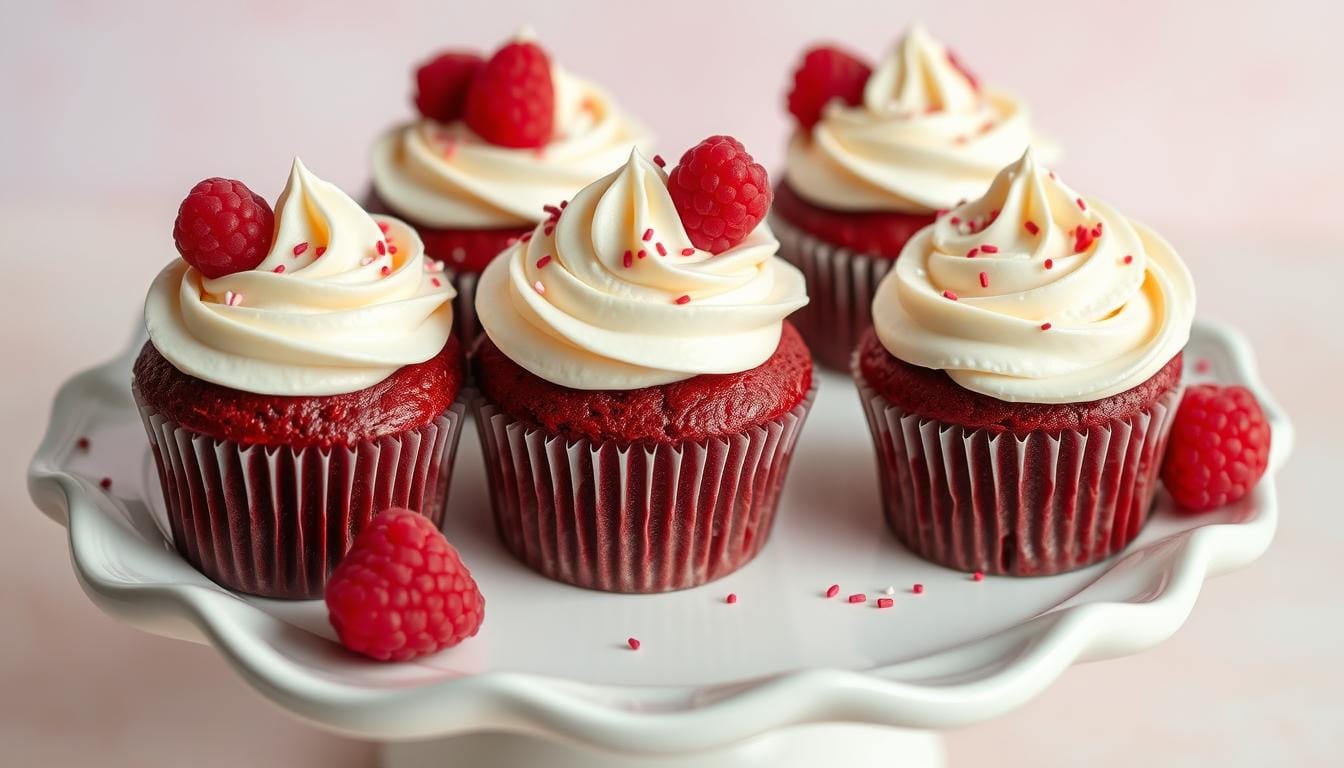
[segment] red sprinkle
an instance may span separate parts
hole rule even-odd
[[[944,290],[942,294],[945,298],[955,301],[958,300],[958,296],[953,292],[949,290]]]
[[[949,220],[950,224],[955,225],[959,225],[961,222],[961,218],[958,216],[952,216]]]
[[[1041,331],[1049,331],[1052,327],[1052,323],[1048,322],[1044,322],[1040,327]]]
[[[554,205],[547,204],[543,206],[543,211],[552,217],[559,217],[561,213],[561,209]]]
[[[511,246],[519,242],[519,238],[511,236],[505,240],[507,246]]]
[[[379,255],[386,255],[386,243],[381,240],[376,243],[376,250]]]
[[[432,286],[436,288],[441,287],[441,281],[437,278],[432,278],[431,281]]]
[[[631,650],[639,650],[641,646],[641,641],[634,637],[627,638],[627,644]]]
[[[827,589],[825,594],[827,598],[832,598],[836,596],[839,592],[840,588],[838,584],[833,584]]]
[[[276,266],[272,271],[277,274],[283,274],[287,268],[283,264]]]
[[[683,248],[680,252],[682,256],[692,256],[695,252],[695,248]]]
[[[979,274],[980,285],[985,288],[989,287],[989,279],[987,273],[982,270]]]
[[[623,266],[626,268],[630,268],[633,264],[634,259],[633,254],[631,250],[627,249],[623,255]]]
[[[1123,263],[1127,265],[1131,264],[1135,258],[1131,255],[1125,255],[1123,259]]]
[[[853,604],[866,602],[866,595],[862,593],[858,593],[854,594],[851,594],[847,599],[850,604]]]
[[[980,247],[981,251],[988,254],[993,254],[997,253],[999,249],[995,245],[986,244],[981,246]]]
[[[887,597],[882,597],[877,600],[877,608],[882,609],[891,608],[894,604],[893,598]]]
[[[1044,262],[1044,268],[1048,270],[1053,268],[1054,263],[1053,259],[1047,258]]]
[[[912,587],[912,592],[915,594],[922,594],[924,591],[924,585],[921,583],[915,583]]]
[[[305,252],[310,245],[306,242],[301,242],[293,247],[293,255],[297,257]]]
[[[86,437],[81,436],[77,440],[75,445],[77,449],[84,451],[89,450],[90,446],[90,440]]]
[[[382,221],[378,221],[377,224],[379,228],[383,233],[387,232],[389,228],[389,223]]]
[[[533,235],[533,231],[528,231],[523,234],[519,237],[520,242],[529,242]]]
[[[667,251],[665,247],[662,242],[657,242],[655,245],[658,252],[660,256],[667,256]]]
[[[550,254],[546,254],[536,261],[536,269],[542,269],[548,265],[552,261],[552,257]],[[627,258],[629,253],[627,250]]]
[[[726,598],[726,604],[735,604],[737,601],[737,595],[734,593],[729,593]]]
[[[649,242],[652,238],[654,234],[653,228],[647,228],[644,232],[641,239],[645,242]]]
[[[396,254],[397,250],[396,246],[389,246],[387,251],[391,254]]]
[[[566,208],[568,204],[568,200],[562,200],[559,205],[560,209],[562,209],[562,210]]]
[[[112,485],[112,481],[110,477],[104,477],[100,480],[99,484],[102,489],[106,490],[110,489]]]
[[[1039,226],[1034,222],[1029,220],[1024,223],[1024,227],[1031,235],[1035,235],[1039,233]]]
[[[979,582],[984,580],[985,574],[981,571],[975,571],[972,575],[973,580]]]
[[[1085,202],[1081,197],[1075,199],[1077,205],[1082,211],[1086,211],[1087,209]]]
[[[546,224],[543,229],[543,234],[546,236],[551,236],[555,228],[555,224]]]
[[[676,305],[684,305],[690,302],[691,298],[687,295],[684,294],[676,299],[675,300]]]
[[[647,254],[646,250],[640,249],[637,253],[637,258],[642,259],[646,258]]]
[[[663,169],[666,165],[666,162],[663,157],[659,154],[655,154],[652,160],[653,160],[654,164]]]
[[[980,250],[979,247],[973,247],[967,252],[966,257],[969,258],[975,258],[978,254]]]
[[[318,246],[315,251],[315,257],[319,257],[323,256],[327,249],[326,246]]]
[[[391,273],[391,269],[390,266],[384,265],[380,270],[380,274],[385,277]]]

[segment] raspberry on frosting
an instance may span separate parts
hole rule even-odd
[[[254,268],[265,259],[271,244],[274,228],[274,214],[269,204],[240,181],[216,177],[197,182],[180,205],[173,229],[174,242],[181,257],[208,278],[212,279]]]
[[[773,195],[766,169],[754,160],[741,143],[731,136],[715,135],[707,138],[686,151],[669,177],[668,189],[686,231],[696,248],[718,254],[737,245],[766,217]]]
[[[1163,481],[1176,503],[1186,510],[1197,512],[1210,510],[1236,501],[1246,496],[1264,473],[1268,464],[1271,435],[1268,423],[1260,406],[1251,392],[1242,386],[1223,387],[1205,384],[1191,387],[1186,391],[1173,425],[1163,470]]]
[[[417,69],[415,103],[418,111],[426,118],[446,123],[461,118],[465,110],[466,100],[469,87],[485,64],[483,57],[471,52],[447,51],[438,55]]]
[[[836,47],[820,46],[807,50],[793,78],[793,85],[787,97],[788,110],[797,120],[802,129],[809,130],[820,120],[823,108],[833,99],[839,99],[848,105],[857,105],[862,101],[864,87],[871,73],[871,67],[858,57]]]
[[[497,145],[516,148],[537,148],[545,145],[552,135],[554,124],[555,94],[549,59],[545,51],[533,42],[515,41],[502,47],[482,67],[467,92],[465,118],[467,125],[486,141]]]

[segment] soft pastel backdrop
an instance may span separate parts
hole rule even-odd
[[[569,69],[598,79],[656,130],[669,158],[708,133],[733,132],[774,170],[789,128],[780,102],[796,55],[811,40],[832,38],[875,58],[917,17],[987,80],[1020,93],[1033,105],[1037,123],[1067,147],[1061,169],[1070,183],[1151,224],[1176,244],[1197,276],[1202,314],[1239,324],[1258,349],[1266,378],[1299,425],[1297,451],[1280,482],[1284,518],[1275,544],[1259,564],[1211,583],[1187,625],[1174,639],[1143,656],[1075,668],[1042,697],[1005,719],[950,734],[952,765],[1233,766],[1336,764],[1342,749],[1340,556],[1344,538],[1338,482],[1344,421],[1334,388],[1344,377],[1344,237],[1337,223],[1343,208],[1341,5],[1324,2],[831,2],[686,0],[662,4],[627,2],[271,2],[189,3],[1,2],[0,9],[0,227],[5,279],[0,286],[0,468],[5,529],[0,538],[0,742],[7,764],[356,766],[370,763],[370,748],[310,730],[262,702],[206,648],[144,635],[106,618],[83,597],[69,568],[63,532],[32,509],[22,477],[57,383],[123,345],[150,277],[173,254],[169,229],[178,201],[194,181],[209,175],[236,176],[273,199],[296,152],[320,174],[354,191],[366,184],[365,149],[378,131],[408,115],[409,65],[440,46],[491,47],[526,23]]]

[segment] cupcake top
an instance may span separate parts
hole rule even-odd
[[[276,204],[275,227],[215,234],[210,226],[233,226],[218,210],[238,216],[237,196],[217,196],[206,185],[225,182],[250,195],[242,184],[214,178],[197,186],[179,211],[177,240],[184,259],[168,265],[153,282],[145,305],[145,320],[152,345],[178,370],[202,380],[251,393],[288,396],[319,396],[354,392],[378,383],[403,366],[428,361],[444,348],[452,327],[452,286],[424,256],[422,243],[413,229],[397,219],[369,215],[339,188],[312,175],[296,157],[286,186]],[[225,268],[198,255],[201,239],[183,243],[193,233],[206,233],[212,250],[219,240],[225,248],[250,236],[261,240],[253,259]],[[271,211],[259,197],[241,203],[244,217],[260,206],[268,224]]]
[[[892,51],[869,76],[866,66],[841,52],[822,49],[849,66],[839,70],[867,80],[854,84],[851,96],[837,92],[825,102],[814,125],[804,125],[792,136],[787,153],[787,181],[795,193],[818,206],[845,211],[889,211],[924,215],[946,209],[982,194],[999,169],[1012,162],[1034,140],[1049,156],[1055,153],[1050,145],[1033,136],[1026,106],[1010,94],[983,88],[947,48],[917,24],[912,26]],[[807,78],[811,55],[798,75],[790,103],[796,114],[800,90],[819,88]]]
[[[1040,403],[1089,402],[1121,393],[1149,379],[1181,351],[1188,339],[1196,305],[1191,275],[1170,245],[1146,227],[1127,218],[1103,202],[1077,194],[1039,164],[1029,149],[1017,162],[1002,170],[983,197],[955,208],[912,238],[878,289],[872,307],[876,334],[890,354],[913,365],[945,371],[960,387],[1005,401]]]
[[[714,136],[687,153],[673,175],[686,171],[677,190],[669,190],[669,175],[634,149],[623,166],[585,187],[563,208],[491,263],[477,285],[476,310],[485,332],[497,348],[532,374],[565,387],[588,390],[624,390],[666,384],[704,374],[741,372],[764,363],[778,348],[784,317],[808,302],[800,271],[775,256],[779,244],[763,221],[769,198],[768,179],[735,140]],[[765,197],[742,210],[721,214],[710,201],[694,197],[719,160],[738,164],[761,174],[758,182],[736,187],[739,198],[761,194]],[[750,228],[725,240],[724,220],[749,223]],[[687,221],[692,206],[701,212]],[[697,248],[697,242],[718,252]]]
[[[372,149],[372,178],[375,191],[391,209],[425,227],[466,229],[528,227],[544,218],[543,205],[564,199],[623,160],[634,145],[647,146],[649,134],[596,85],[572,75],[553,62],[526,32],[487,60],[468,53],[445,53],[419,70],[421,119],[395,127],[379,138]]]

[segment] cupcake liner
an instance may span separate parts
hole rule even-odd
[[[878,285],[894,263],[894,259],[871,256],[829,244],[789,223],[778,215],[771,215],[770,225],[780,243],[779,256],[800,269],[805,276],[810,302],[790,317],[807,342],[818,362],[833,370],[848,371],[851,355],[863,333],[871,323],[871,305]]]
[[[891,529],[908,549],[927,560],[955,569],[1016,576],[1049,575],[1090,565],[1121,551],[1139,534],[1149,515],[1168,436],[1181,394],[1180,386],[1167,391],[1140,413],[1083,430],[997,434],[921,417],[896,406],[866,384],[855,366],[854,374],[876,449],[884,512]]]
[[[456,272],[449,268],[444,271],[458,293],[453,300],[454,319],[453,326],[464,348],[469,351],[480,330],[475,309],[475,297],[479,274],[471,272]]]
[[[796,441],[815,397],[815,382],[801,403],[779,418],[730,437],[660,444],[565,439],[510,417],[481,396],[474,406],[486,467],[497,531],[504,544],[521,562],[551,579],[590,589],[631,593],[664,592],[698,586],[733,572],[754,558],[767,540]]]
[[[327,577],[373,514],[394,506],[418,510],[440,525],[466,405],[459,401],[426,426],[344,447],[299,449],[244,445],[195,432],[167,419],[145,402],[137,387],[132,388],[151,445],[162,489],[173,544],[181,555],[212,580],[232,590],[272,598],[305,599],[321,597]]]

